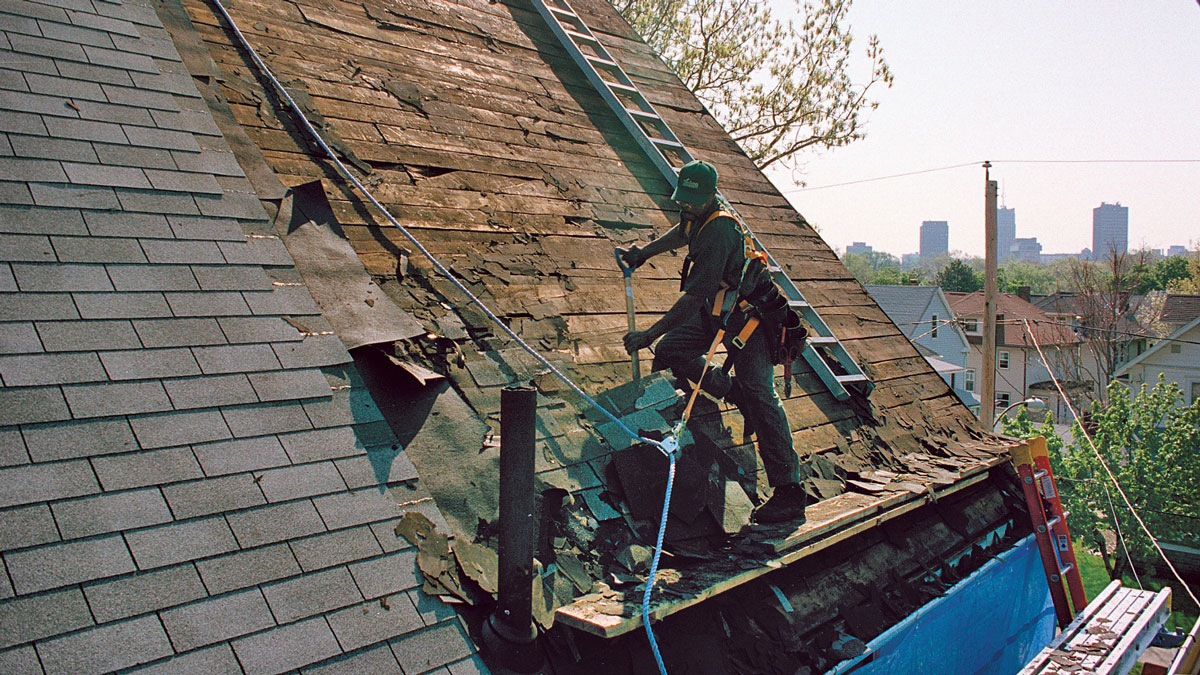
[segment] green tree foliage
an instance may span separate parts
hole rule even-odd
[[[808,146],[833,148],[864,138],[863,114],[879,105],[867,95],[875,85],[891,86],[893,78],[876,36],[869,35],[865,52],[870,75],[862,82],[856,84],[850,73],[854,41],[845,17],[853,0],[794,0],[796,20],[780,20],[771,14],[770,4],[754,0],[616,0],[618,10],[677,73],[760,168],[788,160]]]
[[[854,277],[862,284],[872,284],[895,285],[901,284],[904,278],[899,261],[895,256],[882,252],[870,251],[872,252],[847,254],[842,257],[842,261]]]
[[[1106,403],[1094,402],[1085,420],[1097,450],[1156,539],[1200,544],[1200,523],[1195,510],[1200,498],[1200,400],[1185,406],[1182,389],[1175,383],[1160,380],[1152,389],[1144,386],[1134,395],[1120,383],[1110,384]],[[1083,538],[1102,555],[1111,579],[1128,571],[1128,559],[1119,543],[1116,547],[1106,544],[1105,534],[1120,531],[1132,559],[1140,570],[1160,559],[1151,543],[1117,493],[1077,422],[1071,428],[1072,443],[1064,445],[1048,422],[1035,426],[1022,413],[1005,422],[1004,432],[1020,437],[1045,436],[1072,534]]]
[[[959,259],[954,259],[937,273],[936,284],[945,291],[971,293],[982,289],[984,284],[984,277]]]
[[[1176,278],[1169,282],[1167,288],[1171,292],[1189,294],[1200,294],[1200,250],[1190,253],[1186,258],[1186,276],[1182,277]]]
[[[998,288],[1000,292],[1014,294],[1023,286],[1029,286],[1032,294],[1050,294],[1060,287],[1061,281],[1050,267],[1039,263],[1033,263],[1017,260],[1011,260],[998,270]]]

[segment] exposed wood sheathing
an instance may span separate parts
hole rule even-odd
[[[229,9],[255,47],[341,156],[401,223],[525,339],[594,395],[629,379],[629,361],[619,343],[626,326],[620,274],[612,260],[612,247],[649,239],[672,224],[667,186],[526,1],[402,0],[395,2],[237,0]],[[837,402],[805,366],[785,406],[816,497],[874,489],[868,477],[875,469],[917,475],[921,486],[950,484],[1003,454],[815,232],[725,134],[699,103],[604,0],[577,2],[576,7],[695,155],[717,165],[723,190],[877,386],[869,401]],[[219,88],[235,121],[286,186],[321,180],[339,226],[377,282],[400,307],[425,323],[429,336],[396,344],[396,355],[438,369],[453,381],[447,396],[460,396],[481,425],[472,461],[473,472],[495,460],[500,387],[531,380],[540,388],[538,472],[542,486],[573,494],[572,507],[584,522],[625,522],[625,537],[639,533],[609,474],[613,441],[539,364],[509,342],[333,171],[237,47],[208,4],[198,0],[183,3],[221,72]],[[744,475],[748,493],[761,492],[761,474],[737,413],[708,404],[696,417],[695,426],[731,462],[727,469]],[[681,256],[661,256],[637,271],[635,282],[640,325],[647,326],[675,302]],[[447,513],[465,535],[485,537],[493,512],[478,505],[468,512],[484,522],[478,531],[469,517]],[[438,489],[418,460],[423,479]]]

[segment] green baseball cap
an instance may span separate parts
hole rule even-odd
[[[714,166],[702,160],[694,160],[681,167],[678,173],[677,187],[671,197],[672,201],[681,201],[697,206],[703,206],[715,192],[718,178],[718,173]]]

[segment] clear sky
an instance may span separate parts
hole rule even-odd
[[[1038,237],[1044,253],[1077,252],[1091,245],[1091,210],[1105,201],[1129,206],[1130,247],[1164,248],[1174,244],[1200,246],[1200,163],[1038,164],[1004,160],[1200,160],[1200,4],[1195,0],[1121,0],[1105,2],[1070,0],[1016,0],[950,2],[927,0],[856,0],[849,16],[858,50],[868,34],[877,34],[896,79],[893,88],[874,91],[881,106],[867,115],[867,138],[843,148],[807,152],[800,161],[800,175],[809,189],[798,190],[789,170],[769,170],[770,177],[833,247],[840,250],[853,241],[865,241],[876,249],[895,254],[918,251],[918,229],[922,220],[947,220],[950,228],[950,248],[974,255],[983,254],[984,178],[981,161],[990,159],[1006,205],[1016,209],[1017,237]],[[966,163],[968,167],[823,189],[812,188]],[[776,0],[777,12],[789,8],[788,0]]]

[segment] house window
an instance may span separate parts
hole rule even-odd
[[[1010,405],[1010,394],[1006,392],[996,393],[995,403],[996,407],[1001,411]]]
[[[1001,369],[1009,369],[1009,351],[998,351],[998,367]]]
[[[962,320],[962,324],[965,332],[975,334],[979,332],[979,326],[978,319],[972,318]]]
[[[1173,354],[1177,354],[1181,353],[1181,345],[1177,343],[1170,345],[1170,352]]]
[[[975,369],[967,369],[964,374],[964,387],[966,391],[975,392],[975,381],[976,373]]]
[[[1200,382],[1192,382],[1191,385],[1191,401],[1193,404],[1200,400]]]
[[[938,320],[938,314],[933,314],[931,318],[932,325],[931,338],[938,338],[938,329],[939,325]]]

